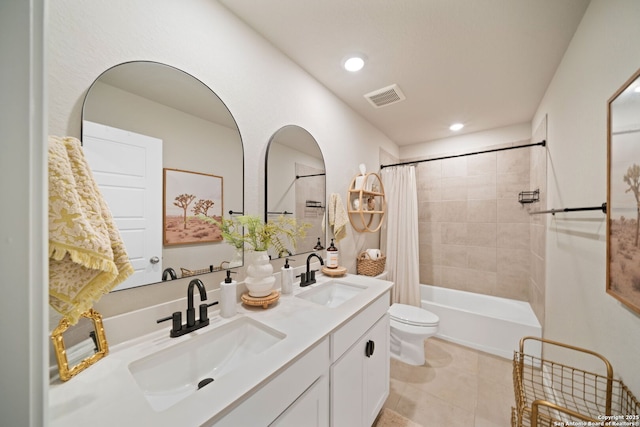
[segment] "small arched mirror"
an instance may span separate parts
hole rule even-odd
[[[219,97],[204,83],[182,70],[158,62],[134,61],[117,65],[103,72],[88,90],[83,107],[82,140],[86,158],[116,221],[135,271],[133,275],[116,290],[205,273],[242,265],[241,252],[224,242],[213,220],[244,210],[244,164],[242,140],[234,118]]]
[[[266,160],[266,197],[265,216],[266,220],[274,219],[282,215],[294,217],[298,223],[305,223],[310,224],[304,239],[299,239],[296,248],[289,247],[289,254],[282,254],[270,253],[271,258],[277,258],[286,255],[293,255],[311,252],[326,246],[325,235],[323,228],[325,217],[326,194],[325,165],[322,153],[315,139],[307,130],[295,125],[289,125],[277,130],[270,140],[267,151]]]

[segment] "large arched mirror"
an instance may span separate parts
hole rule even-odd
[[[136,273],[116,290],[205,273],[242,265],[242,253],[223,241],[215,223],[204,219],[216,219],[244,210],[244,164],[242,140],[234,118],[221,100],[210,88],[188,73],[161,63],[145,61],[133,61],[112,67],[100,75],[88,90],[83,107],[82,138],[85,155],[119,228]]]
[[[315,139],[307,130],[295,125],[287,125],[276,131],[270,140],[267,151],[266,160],[266,176],[265,219],[270,220],[282,215],[294,217],[300,223],[307,223],[312,226],[307,230],[306,237],[297,241],[297,248],[288,248],[291,255],[309,252],[326,247],[324,228],[326,197],[325,165],[322,153]],[[270,253],[271,258],[277,258],[283,254]]]

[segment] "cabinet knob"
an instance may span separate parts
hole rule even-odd
[[[152,264],[156,264],[159,263],[160,259],[156,256],[153,256],[150,260],[150,261]]]

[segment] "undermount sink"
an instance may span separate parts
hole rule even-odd
[[[331,308],[337,307],[362,292],[366,287],[344,282],[332,280],[326,283],[318,285],[312,289],[297,295],[297,297]]]
[[[204,387],[210,388],[216,386],[215,380],[237,370],[250,363],[254,363],[259,354],[285,338],[284,334],[250,318],[243,317],[200,334],[188,337],[188,339],[177,344],[130,363],[129,369],[138,386],[153,409],[157,411],[163,411]]]

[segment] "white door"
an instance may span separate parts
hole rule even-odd
[[[96,181],[109,207],[120,232],[135,273],[115,289],[119,290],[161,281],[162,269],[162,139],[155,138],[83,120],[83,149]]]

